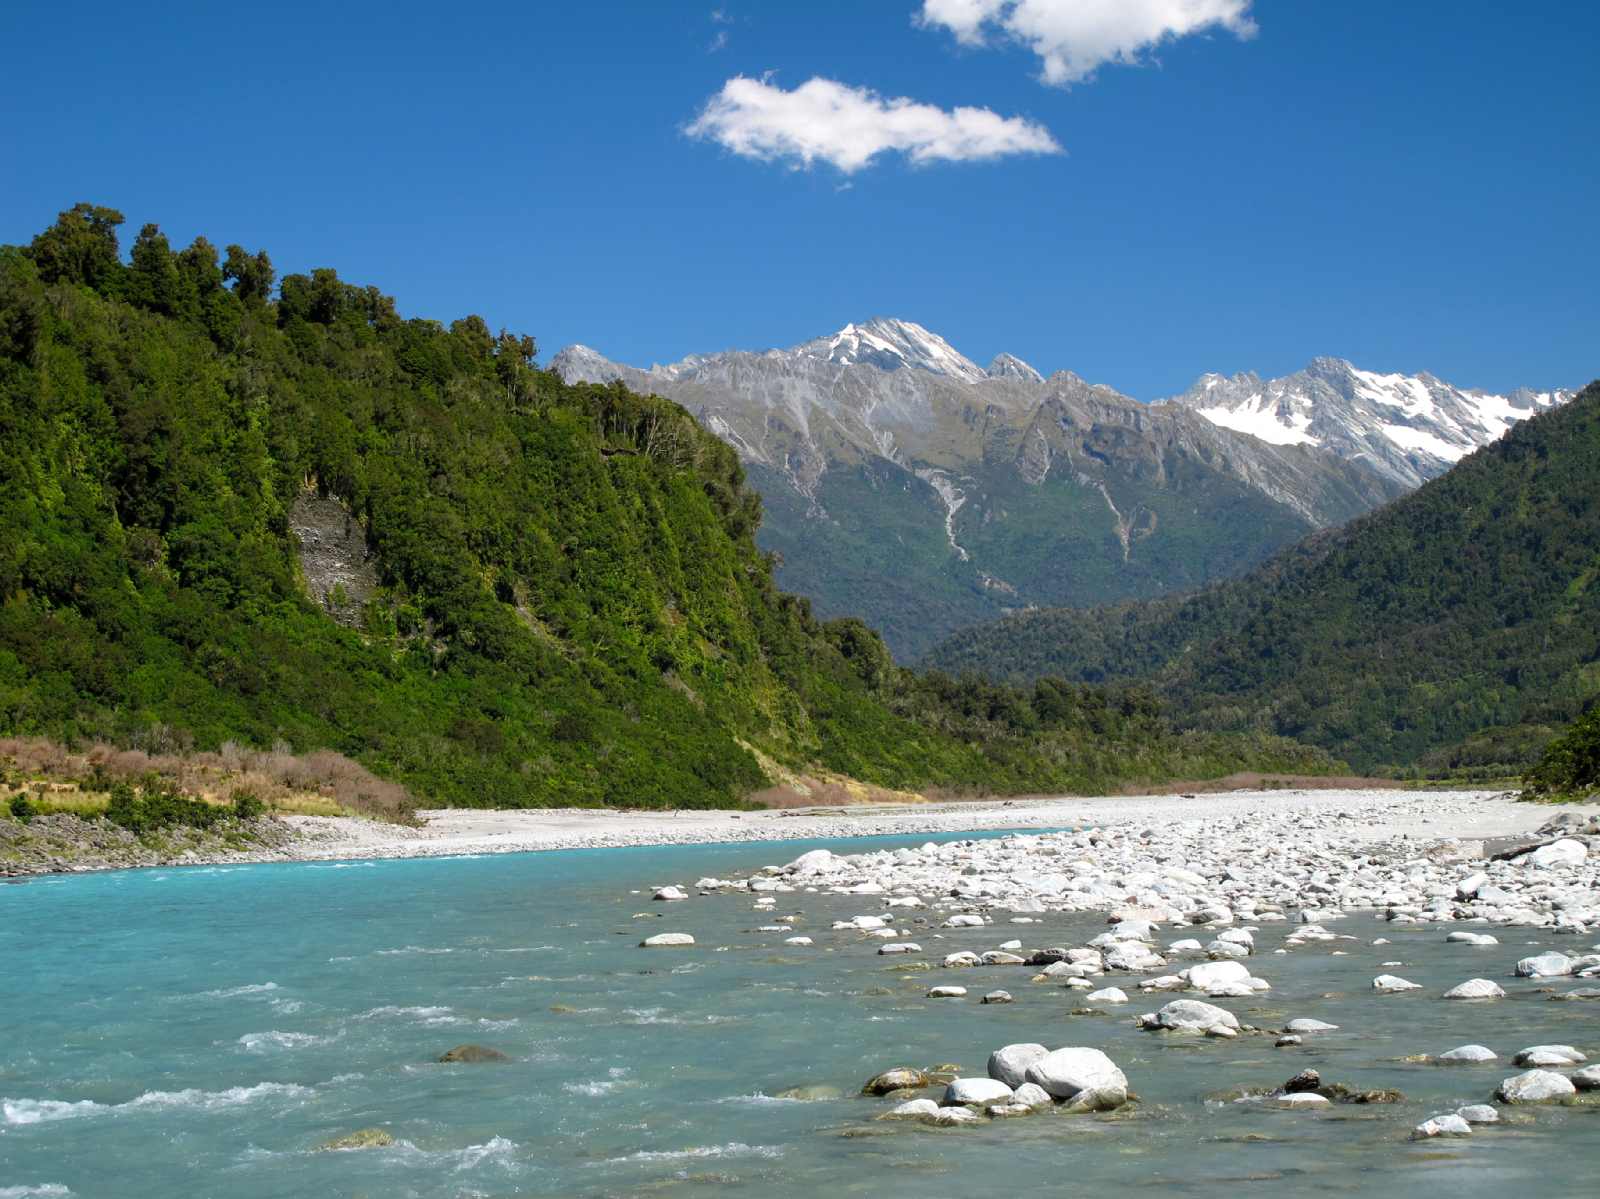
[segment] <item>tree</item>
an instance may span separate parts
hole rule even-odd
[[[59,214],[57,223],[33,238],[29,251],[46,283],[63,282],[88,286],[102,292],[107,291],[121,269],[116,229],[125,218],[118,210],[79,202],[72,208]]]
[[[167,238],[160,231],[156,224],[143,225],[132,249],[129,277],[129,300],[166,315],[176,315],[185,310],[184,298],[184,280]]]
[[[251,255],[237,244],[227,246],[223,274],[225,279],[233,282],[236,295],[246,303],[264,303],[270,296],[275,273],[267,253],[263,250]]]

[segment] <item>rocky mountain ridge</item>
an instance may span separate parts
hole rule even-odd
[[[861,615],[880,627],[899,656],[911,657],[963,624],[1035,605],[1076,605],[1150,596],[1195,587],[1244,570],[1312,530],[1342,523],[1409,490],[1448,466],[1447,454],[1406,447],[1407,429],[1451,447],[1490,434],[1537,399],[1442,390],[1425,411],[1419,397],[1396,384],[1410,411],[1379,402],[1367,372],[1327,359],[1284,381],[1208,376],[1182,397],[1150,405],[1064,370],[1047,376],[1010,353],[981,368],[936,334],[910,321],[880,316],[785,349],[699,354],[645,369],[622,365],[583,345],[561,350],[550,364],[568,382],[621,382],[681,402],[709,430],[735,448],[767,506],[761,544],[780,553],[783,585],[810,597],[823,615]],[[1289,423],[1251,416],[1255,393],[1277,396]],[[1337,401],[1352,411],[1316,412]]]

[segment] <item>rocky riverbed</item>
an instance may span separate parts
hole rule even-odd
[[[836,948],[875,942],[878,955],[907,969],[935,971],[928,1000],[966,1000],[965,972],[983,970],[983,1004],[1013,1002],[1011,990],[992,989],[998,971],[1015,975],[1012,987],[1061,986],[1087,1015],[1131,1004],[1135,1027],[1161,1038],[1268,1038],[1274,1048],[1293,1049],[1338,1025],[1306,1017],[1271,1025],[1244,1021],[1222,1001],[1257,1000],[1272,989],[1272,957],[1359,941],[1346,922],[1359,913],[1390,934],[1369,937],[1374,948],[1422,926],[1439,925],[1438,938],[1475,955],[1462,966],[1472,974],[1437,997],[1460,1005],[1494,1003],[1508,997],[1508,986],[1566,1002],[1600,1001],[1600,815],[1582,809],[1556,813],[1529,836],[1487,844],[1482,838],[1425,837],[1373,824],[1370,804],[1265,811],[1177,820],[1134,820],[1109,826],[844,855],[820,848],[746,877],[699,879],[690,891],[674,882],[655,887],[652,899],[663,905],[744,894],[774,922],[761,931],[789,933],[805,922],[804,896],[856,897],[876,910],[832,922],[827,934],[785,937],[785,946],[809,949],[827,935]],[[1098,1046],[998,1046],[982,1074],[888,1062],[862,1092],[893,1102],[878,1118],[951,1126],[1050,1112],[1114,1112],[1134,1101],[1136,1084]],[[1495,1104],[1513,1106],[1600,1100],[1600,1069],[1586,1067],[1586,1049],[1558,1042],[1521,1047],[1492,1095]],[[1317,1109],[1336,1103],[1389,1104],[1404,1099],[1399,1091],[1326,1083],[1314,1069],[1267,1089],[1219,1096],[1219,1102],[1271,1102],[1283,1108]],[[1470,1136],[1474,1126],[1498,1122],[1497,1109],[1484,1103],[1433,1114],[1413,1128],[1415,1139]],[[1043,944],[1029,929],[1064,914],[1105,912],[1105,930],[1081,944]],[[1341,980],[1347,994],[1398,996],[1427,988],[1397,973],[1384,972]],[[1513,948],[1518,930],[1572,936],[1573,949],[1524,954]],[[1478,1043],[1415,1059],[1443,1064],[1495,1062],[1499,1055]],[[645,946],[693,946],[689,934],[658,933]],[[954,948],[948,941],[983,936],[992,948]],[[1279,925],[1270,953],[1259,953],[1258,938]],[[1350,957],[1353,972],[1371,966],[1334,947],[1332,955]],[[1429,1032],[1448,1041],[1447,1020]]]

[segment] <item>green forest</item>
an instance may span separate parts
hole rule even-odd
[[[674,404],[615,386],[569,385],[537,366],[535,341],[467,316],[449,323],[401,316],[392,298],[323,269],[278,278],[267,252],[197,240],[180,250],[147,224],[122,258],[117,211],[80,203],[26,246],[0,247],[0,733],[182,753],[232,744],[341,752],[435,805],[737,805],[783,770],[827,771],[884,787],[1002,792],[1097,789],[1160,778],[1331,768],[1330,757],[1265,733],[1176,732],[1148,690],[1042,681],[1014,687],[897,668],[877,636],[857,620],[823,622],[773,583],[773,561],[752,540],[762,514],[734,453]],[[371,576],[318,591],[294,528],[311,509],[347,516]]]
[[[1271,733],[1322,747],[1364,770],[1386,767],[1456,777],[1521,772],[1600,693],[1600,386],[1593,383],[1568,405],[1527,420],[1411,495],[1337,530],[1313,536],[1244,577],[1189,596],[1078,611],[1041,609],[945,641],[927,659],[939,668],[1015,682],[1053,675],[1095,685],[1138,680],[1160,692],[1187,729]]]

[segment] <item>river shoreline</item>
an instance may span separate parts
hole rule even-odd
[[[723,810],[507,809],[441,809],[419,812],[420,826],[410,827],[351,817],[281,816],[274,821],[269,843],[242,850],[192,841],[166,856],[140,851],[121,861],[101,838],[92,854],[78,861],[64,850],[29,861],[0,863],[0,872],[12,876],[160,866],[431,857],[648,846],[816,840],[869,836],[908,836],[1003,830],[1026,832],[1148,821],[1156,823],[1258,814],[1264,817],[1308,811],[1326,812],[1370,831],[1373,840],[1518,837],[1530,834],[1551,815],[1548,806],[1518,803],[1510,792],[1341,789],[1251,790],[1175,795],[1066,797],[733,812]]]

